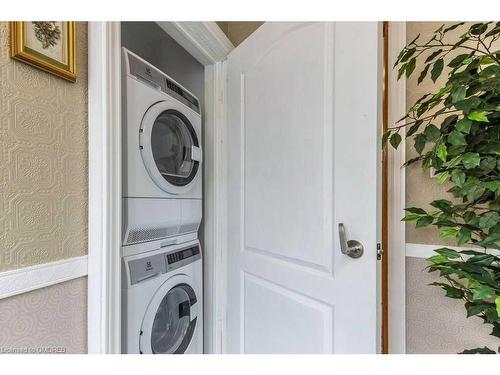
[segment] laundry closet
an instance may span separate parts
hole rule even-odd
[[[180,354],[185,353],[203,354],[203,285],[202,194],[204,79],[204,67],[180,46],[154,22],[123,22],[121,26],[122,54],[121,58],[122,80],[122,253],[122,353]]]

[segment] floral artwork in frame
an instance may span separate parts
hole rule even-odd
[[[12,58],[18,60],[55,75],[71,82],[76,82],[75,29],[75,22],[67,21],[23,21],[23,22],[10,22],[10,39],[11,43],[10,50]]]

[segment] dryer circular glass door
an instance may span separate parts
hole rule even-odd
[[[198,138],[194,128],[186,116],[177,110],[169,108],[167,104],[162,102],[154,105],[147,111],[143,119],[140,130],[140,149],[144,164],[149,174],[159,187],[165,191],[175,194],[181,194],[189,191],[200,170],[201,150]]]
[[[185,352],[191,342],[196,327],[197,317],[196,295],[192,287],[185,283],[180,283],[169,289],[166,293],[162,291],[159,297],[155,294],[155,298],[150,305],[146,314],[141,332],[141,352],[145,353],[160,354],[181,354]]]

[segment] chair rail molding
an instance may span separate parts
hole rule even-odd
[[[17,269],[0,273],[0,299],[9,297],[39,289],[78,278],[83,277],[87,275],[87,256],[79,256],[48,263],[41,264]]]

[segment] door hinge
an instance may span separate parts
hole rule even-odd
[[[381,243],[377,243],[377,260],[381,260],[383,255],[384,251],[381,246]]]

